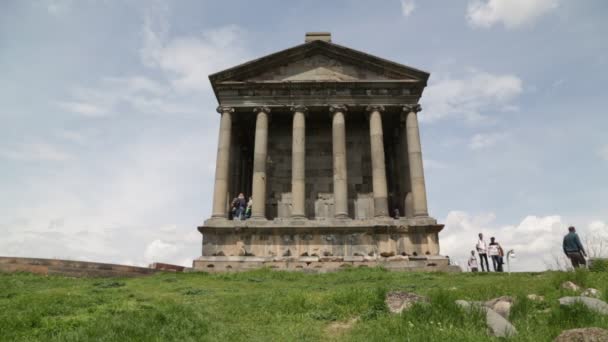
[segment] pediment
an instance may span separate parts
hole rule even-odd
[[[214,87],[217,83],[232,82],[325,82],[390,81],[415,81],[425,86],[429,76],[426,72],[339,45],[323,41],[313,41],[271,54],[217,73],[209,76],[211,82]]]
[[[321,54],[318,54],[279,66],[247,79],[247,81],[347,81],[370,80],[387,80],[387,77],[377,72],[358,66],[344,62],[338,59],[329,57]]]

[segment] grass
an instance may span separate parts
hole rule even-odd
[[[590,311],[579,305],[563,308],[556,302],[559,297],[573,294],[558,285],[569,279],[577,284],[600,289],[606,300],[608,275],[604,272],[556,272],[513,274],[485,274],[397,273],[378,269],[350,269],[335,273],[317,275],[260,270],[251,272],[213,275],[201,273],[175,274],[168,273],[133,279],[77,279],[53,276],[47,277],[25,274],[0,274],[0,341],[131,341],[399,341],[499,341],[487,336],[482,312],[465,312],[454,304],[455,299],[484,300],[508,294],[517,298],[510,319],[520,333],[511,341],[552,341],[563,329],[579,327],[608,327],[608,318]],[[416,305],[401,315],[389,314],[384,304],[384,295],[391,290],[406,290],[430,297],[431,305]],[[532,302],[525,297],[532,293],[545,296],[545,302]]]

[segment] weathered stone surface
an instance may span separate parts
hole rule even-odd
[[[561,287],[564,289],[570,290],[573,291],[580,291],[581,289],[581,287],[570,281],[565,281],[567,282],[562,283]]]
[[[572,329],[564,331],[557,337],[554,340],[554,342],[604,342],[608,341],[608,330],[599,328],[592,327],[594,328],[584,328]]]
[[[71,277],[135,277],[153,274],[157,272],[155,269],[124,265],[68,260],[32,258],[4,257],[0,257],[0,272],[27,272],[44,275],[59,275]]]
[[[601,300],[594,298],[578,296],[576,297],[563,297],[559,299],[560,305],[572,305],[575,303],[579,302],[585,305],[591,310],[595,311],[601,314],[608,315],[608,304]]]
[[[540,295],[534,294],[529,294],[528,293],[527,298],[532,301],[540,302],[544,301],[545,297]]]
[[[582,292],[581,295],[582,296],[595,298],[599,298],[601,294],[600,294],[599,290],[592,288],[588,288]]]
[[[386,294],[385,302],[390,312],[397,314],[407,310],[416,303],[428,303],[429,301],[427,297],[408,292],[400,291],[392,291]]]
[[[514,302],[513,298],[509,296],[502,296],[485,302],[485,306],[493,310],[505,318],[508,319],[510,312],[510,310]]]
[[[516,335],[517,331],[513,325],[509,321],[499,314],[493,310],[478,303],[472,303],[467,301],[461,300],[457,300],[456,304],[465,309],[468,310],[476,308],[483,310],[486,314],[486,323],[490,331],[491,335],[498,337],[507,337]]]

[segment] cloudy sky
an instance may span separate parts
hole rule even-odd
[[[430,82],[422,97],[421,129],[430,213],[447,226],[440,235],[442,252],[461,262],[481,231],[518,252],[514,270],[538,270],[546,268],[560,252],[560,241],[567,225],[576,225],[583,237],[608,237],[608,120],[605,90],[608,79],[608,4],[603,0],[586,0],[336,1],[136,1],[4,0],[0,6],[0,255],[79,259],[144,265],[155,260],[189,265],[200,253],[201,236],[195,228],[210,216],[212,187],[219,119],[207,76],[211,73],[303,42],[305,31],[330,31],[337,43],[431,72]]]

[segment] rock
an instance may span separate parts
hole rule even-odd
[[[401,291],[392,291],[386,294],[385,302],[390,312],[398,314],[410,308],[414,303],[421,302],[427,303],[429,298],[412,293]]]
[[[608,330],[599,328],[592,327],[594,328],[583,328],[566,330],[562,332],[559,336],[554,339],[554,342],[603,342],[608,341]]]
[[[562,283],[561,287],[564,289],[565,289],[578,292],[581,289],[580,286],[579,286],[574,283],[570,281],[565,281],[567,282]]]
[[[386,258],[394,256],[396,254],[392,251],[390,252],[384,252],[380,253],[381,256]]]
[[[508,319],[510,312],[510,310],[514,302],[514,298],[507,296],[502,296],[485,302],[484,305],[489,308],[493,310],[499,314],[506,319]]]
[[[597,298],[601,297],[600,296],[600,292],[596,289],[592,288],[588,288],[581,293],[581,296]]]
[[[545,300],[544,296],[542,296],[534,294],[529,294],[528,293],[527,298],[532,301],[541,302]]]
[[[488,326],[490,334],[497,337],[507,337],[516,335],[517,331],[513,325],[507,320],[502,316],[493,310],[479,303],[473,303],[462,300],[457,300],[455,303],[466,310],[469,310],[474,308],[478,308],[486,312],[486,325]]]
[[[590,309],[601,314],[608,315],[608,304],[601,300],[595,298],[585,297],[563,297],[559,299],[560,305],[571,305],[577,302],[580,302],[586,306]]]

